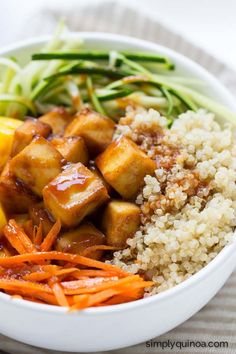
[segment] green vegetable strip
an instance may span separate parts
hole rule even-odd
[[[99,75],[106,76],[113,79],[117,79],[125,77],[129,75],[133,75],[134,73],[130,71],[118,69],[110,69],[106,67],[98,67],[100,66],[95,67],[81,66],[81,64],[78,64],[67,70],[63,70],[45,78],[45,80],[54,80],[54,79],[62,76],[71,75],[83,74],[90,75]]]
[[[148,96],[144,94],[141,92],[134,92],[136,93],[132,93],[129,97],[133,102],[146,108],[155,108],[157,109],[164,108],[168,107],[168,103],[165,97],[160,97]]]
[[[132,94],[133,90],[128,89],[124,89],[122,90],[114,91],[106,94],[102,94],[95,91],[96,93],[96,95],[100,102],[101,101],[108,101],[120,98],[125,97],[131,94]],[[84,101],[87,102],[88,100],[88,98],[86,97],[84,97]]]
[[[104,115],[106,114],[105,111],[101,105],[95,93],[92,81],[93,80],[89,77],[87,77],[86,82],[87,89],[88,93],[88,97],[89,97],[94,107],[97,111],[98,112]]]
[[[168,109],[166,113],[167,117],[168,116],[172,113],[174,104],[173,105],[173,100],[171,95],[169,91],[166,88],[162,87],[160,89],[164,96],[165,97],[166,97],[168,104]]]
[[[167,90],[175,96],[184,103],[186,107],[195,111],[197,110],[197,106],[194,102],[194,95],[192,96],[192,100],[189,96],[184,90],[185,89],[181,85],[175,84],[168,80],[168,78],[166,79],[157,75],[152,75],[150,79],[148,76],[143,75],[136,75],[138,76],[128,77],[124,78],[120,80],[114,82],[109,85],[107,85],[106,89],[112,89],[120,87],[127,84],[128,83],[148,83],[152,85],[157,85],[157,87],[161,88],[165,96],[168,95],[168,101],[170,105],[170,102],[171,98],[166,92]],[[164,89],[166,91],[163,91],[163,87]]]
[[[198,108],[196,104],[186,95],[178,91],[171,89],[170,92],[179,99],[180,99],[180,101],[184,103],[187,108],[194,111],[197,111]]]
[[[56,34],[41,52],[33,55],[33,60],[22,68],[13,60],[5,58],[0,58],[0,66],[4,66],[0,73],[0,110],[4,115],[11,114],[20,118],[29,112],[34,115],[50,110],[57,106],[63,106],[70,111],[78,110],[83,103],[81,97],[91,102],[95,110],[105,115],[104,106],[108,108],[111,116],[120,115],[120,108],[118,99],[127,96],[132,102],[145,107],[155,107],[166,114],[169,120],[169,127],[172,124],[174,117],[188,109],[196,111],[200,107],[205,108],[236,125],[236,115],[222,105],[194,89],[189,87],[197,81],[188,78],[157,74],[157,71],[172,70],[174,66],[169,58],[161,55],[144,52],[91,50],[80,50],[81,42],[71,38],[65,39],[61,37],[64,31],[64,25],[61,24]],[[107,63],[99,65],[102,61]]]
[[[125,64],[132,69],[138,72],[139,73],[143,73],[148,75],[151,73],[148,70],[141,65],[127,58],[123,55],[119,53],[117,53],[117,57]]]
[[[16,62],[11,59],[5,58],[0,58],[0,64],[1,66],[5,66],[12,69],[15,72],[19,72],[21,68],[20,67]]]
[[[53,87],[57,83],[53,82],[53,83],[50,81],[41,81],[32,91],[30,95],[30,99],[33,101],[37,99],[47,91],[48,89]]]
[[[11,81],[13,78],[15,74],[14,70],[10,67],[9,66],[7,70],[6,70],[4,79],[2,83],[3,84],[1,92],[3,92],[3,93],[8,91]]]
[[[93,51],[63,52],[36,53],[32,55],[32,60],[49,60],[53,59],[72,60],[81,60],[79,59],[88,60],[109,60],[109,51],[97,51],[91,50]],[[169,59],[163,56],[155,54],[144,52],[134,52],[120,51],[119,53],[126,57],[128,59],[141,62],[148,62],[165,63],[172,64]]]
[[[170,116],[167,120],[167,127],[170,129],[173,123],[173,118],[170,118]]]
[[[21,96],[14,95],[8,94],[0,94],[0,102],[17,103],[24,106],[34,115],[36,115],[36,110],[34,104],[29,100]]]
[[[188,88],[185,89],[185,90],[189,97],[200,107],[202,107],[216,114],[221,121],[222,119],[224,124],[224,119],[229,122],[235,126],[236,126],[236,115],[234,111],[232,111],[226,107],[222,104],[217,102],[213,99],[206,96],[192,89]]]
[[[0,105],[0,110],[2,113],[3,111],[5,115],[10,117],[13,116],[13,117],[20,111],[24,112],[25,109],[21,106],[20,108],[19,105],[15,103],[11,103],[7,105],[5,104],[7,103],[3,102]],[[14,77],[15,73],[14,69],[10,66],[6,69],[4,78],[2,81],[2,87],[0,92],[3,94],[4,94],[9,91],[9,87],[11,82]]]
[[[42,103],[46,102],[50,102],[51,99],[57,95],[58,95],[65,91],[65,88],[63,84],[61,84],[54,87],[51,87],[51,89],[49,91],[45,92],[41,98]],[[37,100],[36,101],[37,103]]]

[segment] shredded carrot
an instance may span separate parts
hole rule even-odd
[[[101,270],[93,269],[84,269],[82,270],[75,270],[73,273],[73,277],[79,279],[82,277],[88,277],[92,278],[97,277],[110,277],[118,275],[114,272]]]
[[[137,298],[142,298],[144,292],[144,288],[135,288],[137,289],[132,289],[132,293],[130,290],[130,289],[126,291],[125,290],[122,294],[122,296],[129,298],[134,298],[139,299]]]
[[[50,276],[55,276],[58,271],[62,269],[60,266],[51,264],[46,264],[44,265],[45,264],[41,265],[40,264],[39,271],[49,272],[52,275]]]
[[[128,302],[133,301],[139,299],[143,297],[144,290],[142,289],[136,289],[136,292],[134,289],[132,292],[130,291],[123,292],[119,294],[118,294],[111,299],[108,299],[110,300],[104,302],[103,305],[107,306],[112,305]]]
[[[19,294],[17,295],[15,295],[14,291],[7,290],[6,293],[11,296],[12,299],[17,298],[35,302],[43,304],[48,303],[52,304],[53,305],[57,305],[57,302],[53,295],[47,294],[42,295],[42,294],[39,295],[32,293],[32,295],[26,295],[22,292],[19,289]]]
[[[24,254],[30,252],[36,252],[36,249],[29,237],[26,234],[22,228],[16,223],[14,219],[10,219],[8,223],[4,228],[3,231],[5,236],[12,246],[12,247],[16,249],[19,254]]]
[[[29,291],[26,294],[26,292],[19,289],[18,288],[17,293],[20,294],[24,299],[27,298],[34,298],[35,300],[39,300],[44,302],[45,303],[53,305],[58,305],[58,303],[56,299],[54,294],[50,294],[41,292]],[[7,290],[6,293],[12,296],[13,292],[14,291],[11,291]]]
[[[87,278],[84,280],[78,280],[72,281],[62,282],[62,285],[64,289],[76,290],[86,288],[92,288],[106,282],[113,282],[117,280],[119,278],[115,277],[107,277],[105,278],[99,277],[95,278]]]
[[[102,302],[104,303],[99,303],[94,306],[98,307],[103,306],[108,306],[120,304],[129,302],[140,299],[143,296],[132,296],[132,297],[127,295],[119,294],[117,295],[116,295],[106,301]]]
[[[58,303],[60,306],[69,307],[69,305],[63,290],[60,284],[59,283],[55,283],[53,284],[52,285],[52,290],[56,298]]]
[[[32,282],[16,279],[9,279],[5,278],[1,279],[0,280],[0,288],[4,290],[17,290],[17,289],[27,292],[35,291],[39,292],[52,293],[52,292],[51,288],[47,285],[34,282]]]
[[[19,254],[24,254],[25,252],[26,254],[24,245],[20,242],[19,238],[12,233],[12,230],[10,226],[8,225],[6,225],[3,230],[5,236],[7,240],[8,240],[12,247],[16,249]]]
[[[85,307],[91,307],[97,304],[97,303],[101,303],[109,299],[113,296],[120,292],[116,291],[118,290],[111,289],[107,289],[107,290],[102,291],[95,294],[89,295],[87,299],[87,302]],[[81,295],[74,297],[75,304],[72,307],[71,305],[71,310],[82,309],[80,300]]]
[[[31,296],[26,297],[26,296],[23,297],[22,295],[22,299],[32,302],[33,302],[41,304],[45,304],[46,302],[33,297],[34,296],[29,297]]]
[[[104,282],[98,285],[93,287],[75,288],[73,289],[65,288],[64,289],[66,295],[87,294],[96,293],[96,292],[108,289],[120,289],[124,292],[128,290],[127,289],[126,287],[120,287],[120,281],[124,279],[126,279],[126,281],[132,288],[133,289],[129,291],[135,291],[137,288],[142,289],[149,287],[153,285],[153,282],[145,282],[140,280],[136,282],[136,286],[132,287],[132,282],[133,280],[131,278],[132,276],[126,278],[128,278],[129,279],[124,278],[116,281],[115,280],[110,282]],[[61,285],[64,287],[63,284]]]
[[[22,277],[22,279],[29,281],[37,282],[42,281],[48,279],[52,276],[50,272],[32,272],[34,273],[27,274]]]
[[[86,257],[97,251],[108,250],[116,250],[117,248],[104,245],[91,246],[85,250],[83,255],[59,252],[51,250],[59,233],[62,225],[58,219],[44,239],[42,241],[43,233],[41,221],[38,227],[30,228],[30,223],[28,223],[29,235],[12,218],[4,228],[5,242],[12,251],[5,256],[0,258],[0,289],[13,297],[20,298],[34,302],[66,307],[70,310],[80,310],[90,307],[106,306],[124,303],[142,298],[144,293],[144,289],[153,285],[151,281],[144,281],[140,275],[132,275],[117,267],[109,263],[102,262]],[[56,261],[61,261],[60,265],[54,264]],[[17,251],[19,255],[12,255]],[[39,253],[37,249],[41,250]]]
[[[145,281],[141,278],[140,277],[138,281],[131,282],[126,290],[134,291],[138,289],[142,289],[153,286],[153,281]]]
[[[42,265],[37,269],[35,269],[35,272],[30,273],[23,276],[22,278],[25,280],[40,281],[40,279],[43,280],[49,278],[53,276],[66,276],[72,273],[74,274],[77,270],[78,272],[78,268],[72,268],[64,269],[58,266],[54,265]]]
[[[111,288],[115,288],[123,285],[127,283],[130,284],[134,281],[138,280],[140,279],[139,275],[131,275],[124,278],[117,280],[116,279],[112,280],[108,279],[108,281],[102,281],[96,285],[92,286],[92,285],[93,284],[89,285],[86,284],[87,280],[84,281],[86,286],[83,287],[82,283],[77,286],[72,286],[68,283],[70,282],[62,282],[62,285],[65,290],[65,293],[69,295],[83,294],[86,293],[94,293]]]
[[[70,311],[79,310],[80,310],[84,309],[88,307],[89,295],[85,294],[81,295],[79,295],[75,298],[74,296],[73,299],[75,303],[70,307]]]
[[[59,219],[58,219],[54,225],[53,225],[51,229],[48,233],[46,237],[44,239],[40,247],[41,251],[44,252],[50,251],[60,231],[61,227],[61,223]]]
[[[61,269],[55,272],[55,275],[61,278],[62,277],[73,274],[73,276],[75,272],[78,271],[77,268],[67,268],[65,269]]]
[[[141,298],[143,294],[144,293],[139,291],[134,292],[130,291],[124,291],[124,289],[120,288],[116,289],[111,289],[103,290],[94,294],[86,294],[89,296],[87,302],[88,302],[85,307],[100,306],[104,305],[105,306],[118,304],[135,300]],[[75,303],[71,308],[71,310],[81,309],[80,298],[83,295],[75,295],[73,298]]]
[[[48,252],[39,252],[31,253],[20,255],[9,257],[0,258],[0,266],[4,267],[13,266],[26,262],[36,262],[42,260],[60,260],[72,263],[79,264],[89,267],[112,271],[118,275],[124,276],[128,274],[121,269],[113,265],[88,258],[79,255],[60,252],[54,251]]]

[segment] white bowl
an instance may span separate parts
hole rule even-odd
[[[0,332],[5,335],[28,344],[49,349],[76,352],[87,352],[117,349],[142,342],[164,333],[179,325],[197,312],[213,297],[226,281],[236,265],[236,241],[225,247],[210,264],[189,279],[169,290],[155,296],[130,303],[108,307],[94,308],[69,314],[65,309],[47,305],[43,305],[13,298],[0,292]],[[183,75],[200,78],[207,83],[205,91],[232,110],[236,110],[235,100],[222,84],[206,71],[194,62],[171,50],[156,44],[133,38],[103,33],[74,33],[73,36],[78,36],[85,39],[87,48],[134,49],[156,52],[169,56]],[[23,62],[27,61],[32,53],[36,52],[49,38],[45,37],[15,44],[0,51],[0,55],[10,55],[18,57]]]

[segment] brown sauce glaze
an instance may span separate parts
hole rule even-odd
[[[91,179],[91,176],[84,175],[79,172],[75,167],[72,174],[71,172],[67,174],[69,175],[63,174],[59,175],[55,180],[50,183],[50,189],[57,198],[61,203],[65,203],[69,200],[72,193],[76,193],[83,192],[83,191],[86,187]]]

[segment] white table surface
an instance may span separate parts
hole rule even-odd
[[[168,24],[173,29],[203,48],[213,55],[226,63],[236,70],[236,0],[128,0],[116,0],[123,1],[131,6],[137,6],[142,7],[144,12],[150,13],[150,15],[162,20],[162,22]],[[53,6],[57,7],[70,6],[70,2],[77,5],[84,2],[95,2],[104,0],[65,0],[39,0],[35,1],[31,0],[0,0],[0,46],[13,42],[19,35],[19,29],[26,18],[38,7]]]

